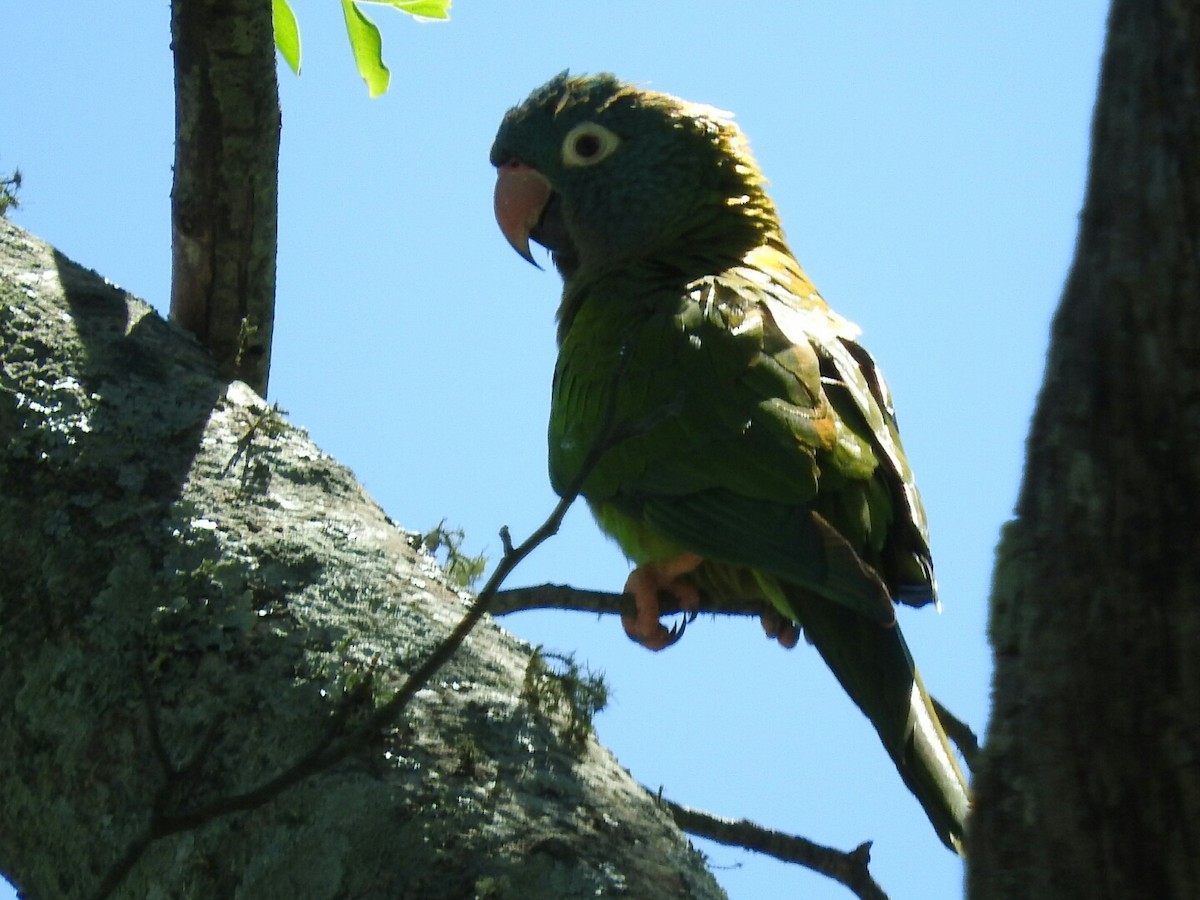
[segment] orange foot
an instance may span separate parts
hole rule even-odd
[[[681,580],[681,576],[688,574],[703,562],[702,557],[689,553],[683,553],[664,562],[639,565],[630,575],[625,585],[624,591],[634,596],[636,615],[622,615],[622,623],[628,637],[650,650],[660,650],[673,644],[682,636],[683,627],[669,630],[659,622],[658,592],[664,591],[676,597],[683,609],[693,614],[698,610],[700,601],[699,591],[692,585]]]
[[[768,638],[777,640],[786,649],[792,649],[798,644],[799,632],[795,624],[773,609],[769,609],[760,614],[760,620],[764,631]]]

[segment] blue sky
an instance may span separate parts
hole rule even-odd
[[[294,0],[304,44],[303,77],[280,71],[283,117],[278,298],[271,395],[325,450],[349,465],[397,523],[424,531],[442,519],[466,529],[469,550],[498,557],[500,525],[519,539],[541,523],[556,501],[547,484],[544,443],[558,278],[525,264],[508,247],[492,220],[488,148],[503,112],[556,72],[603,70],[736,113],[768,177],[793,249],[828,301],[857,324],[891,383],[910,460],[926,501],[944,610],[901,611],[902,624],[929,689],[982,734],[988,710],[990,659],[984,630],[993,548],[1016,496],[1028,419],[1041,377],[1048,325],[1072,255],[1106,7],[1096,0],[1044,4],[683,2],[582,4],[458,0],[449,24],[419,24],[376,7],[394,80],[387,96],[370,101],[352,66],[337,3]],[[675,648],[653,655],[627,641],[616,621],[565,613],[528,613],[502,622],[511,631],[606,672],[612,704],[597,720],[599,735],[637,779],[679,801],[847,848],[874,839],[872,871],[894,900],[959,897],[962,867],[940,844],[869,728],[809,647],[781,651],[752,623],[701,618]],[[6,10],[0,172],[19,165],[26,181],[16,222],[165,311],[169,291],[172,82],[167,3],[151,4],[17,4]],[[513,585],[552,581],[617,591],[629,568],[579,507],[562,532],[517,571]],[[847,898],[845,889],[803,870],[716,845],[701,844],[733,900],[773,896]]]

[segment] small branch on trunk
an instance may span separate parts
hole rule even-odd
[[[868,871],[871,843],[867,841],[848,852],[818,844],[802,837],[768,829],[748,820],[734,820],[678,804],[659,795],[658,799],[668,809],[678,826],[686,832],[731,846],[737,846],[770,856],[782,861],[801,865],[844,885],[861,900],[888,900],[887,895]]]

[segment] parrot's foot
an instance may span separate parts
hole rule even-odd
[[[776,640],[786,649],[792,649],[797,645],[799,638],[799,631],[795,624],[772,608],[760,614],[761,625],[768,638]]]
[[[681,637],[686,626],[687,619],[679,626],[669,630],[659,622],[659,610],[658,593],[663,591],[676,597],[682,609],[694,618],[700,603],[700,594],[696,587],[679,579],[703,562],[702,557],[689,553],[683,553],[663,563],[646,564],[636,567],[627,580],[624,591],[634,596],[636,615],[622,615],[622,624],[629,637],[646,648],[657,651],[672,645]]]

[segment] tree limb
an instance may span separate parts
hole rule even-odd
[[[0,568],[0,665],[14,696],[0,706],[0,851],[6,875],[30,897],[199,897],[331,895],[373,897],[489,895],[510,882],[532,900],[617,892],[634,883],[643,896],[716,898],[721,892],[675,826],[590,734],[584,756],[556,724],[532,715],[521,693],[530,649],[484,617],[462,646],[369,749],[238,815],[187,819],[263,784],[308,752],[356,731],[459,623],[467,609],[432,559],[421,554],[344,470],[277,414],[263,420],[263,402],[243,386],[216,379],[210,355],[144,306],[9,223],[0,220],[0,520],[6,556]]]
[[[865,842],[848,853],[813,842],[805,838],[765,828],[746,819],[734,820],[676,803],[659,795],[660,802],[669,810],[677,825],[686,832],[728,845],[740,847],[771,856],[781,861],[798,864],[843,884],[862,900],[888,900],[887,895],[868,872],[871,842]]]
[[[198,808],[168,809],[168,798],[187,778],[187,771],[177,772],[169,765],[168,777],[154,805],[154,810],[145,830],[105,875],[95,895],[96,900],[102,900],[112,894],[153,841],[202,825],[219,817],[255,809],[269,802],[300,782],[330,768],[378,738],[383,730],[396,724],[405,708],[440,668],[454,656],[466,638],[482,619],[499,587],[515,567],[542,543],[557,532],[566,513],[578,494],[577,488],[561,499],[545,522],[516,548],[505,538],[506,551],[498,566],[463,618],[395,692],[364,721],[350,728],[345,727],[348,716],[359,704],[361,689],[369,689],[370,679],[360,682],[360,690],[344,698],[321,738],[306,753],[273,777],[247,791],[219,798]]]
[[[610,441],[611,409],[607,426],[566,491],[544,523],[518,546],[514,547],[507,526],[499,531],[505,553],[483,589],[479,591],[466,614],[394,693],[361,722],[348,727],[347,722],[373,681],[365,678],[340,704],[321,737],[293,763],[249,790],[222,797],[197,807],[170,810],[166,801],[177,784],[187,782],[187,773],[169,772],[145,830],[105,876],[95,898],[103,900],[116,888],[153,841],[201,825],[216,818],[261,807],[304,780],[329,769],[378,740],[383,731],[397,725],[404,710],[433,677],[456,653],[487,612],[499,589],[516,566],[559,529],[562,521]],[[259,428],[265,413],[256,419],[221,474],[227,474],[237,458],[245,453],[246,438]]]

